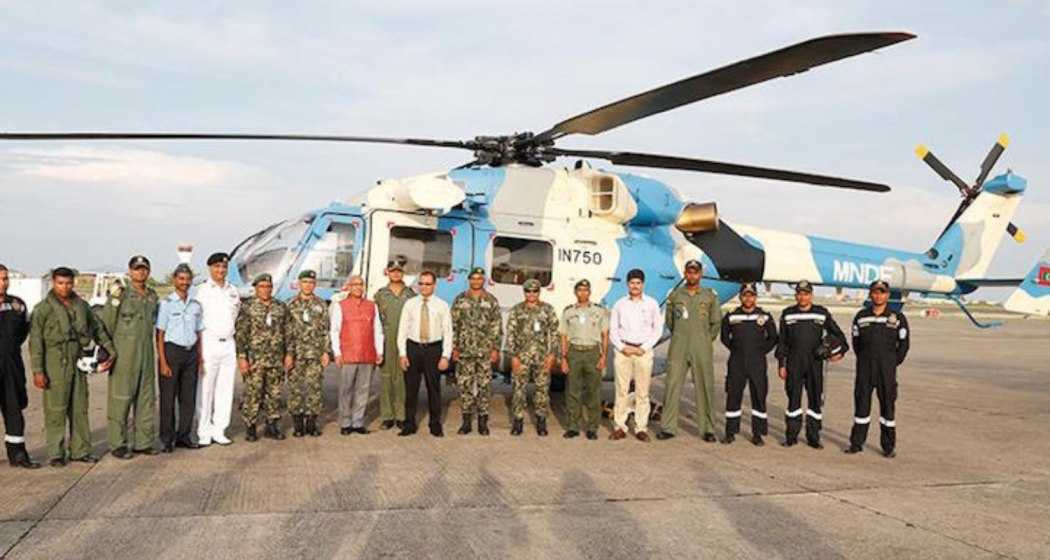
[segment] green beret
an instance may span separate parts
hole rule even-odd
[[[267,273],[261,273],[255,277],[252,283],[253,288],[259,284],[264,282],[272,284],[272,276]]]
[[[299,273],[298,278],[301,280],[305,279],[309,279],[316,280],[316,272],[312,270],[304,269]]]
[[[524,282],[523,287],[523,291],[538,291],[541,287],[539,280],[532,278],[534,279],[529,279]]]
[[[484,277],[486,273],[485,274],[485,269],[481,267],[475,267],[473,268],[472,268],[468,276],[480,275]]]

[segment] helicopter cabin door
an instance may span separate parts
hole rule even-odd
[[[432,270],[437,276],[437,295],[450,304],[455,296],[467,288],[467,279],[473,260],[474,226],[469,220],[386,210],[375,210],[370,216],[369,256],[365,273],[369,297],[387,283],[385,271],[388,261],[399,260],[403,263],[404,281],[407,285],[414,285],[420,273],[425,270]]]
[[[328,301],[342,288],[351,274],[360,272],[361,266],[359,262],[364,238],[364,222],[359,216],[335,213],[321,213],[310,224],[308,234],[302,242],[302,252],[289,273],[289,286],[293,292],[298,289],[298,274],[303,270],[313,270],[317,276],[317,295]]]

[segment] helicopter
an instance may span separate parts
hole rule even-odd
[[[449,301],[466,287],[467,273],[476,266],[487,270],[488,288],[507,307],[522,300],[522,283],[535,277],[547,292],[543,298],[558,309],[574,302],[572,286],[580,279],[589,279],[594,296],[608,306],[626,294],[626,272],[635,267],[646,272],[646,292],[661,302],[682,280],[683,263],[695,258],[703,262],[704,284],[716,292],[723,303],[735,296],[742,282],[795,283],[801,280],[834,288],[864,288],[878,278],[892,286],[892,305],[899,309],[911,293],[955,301],[976,326],[989,327],[969,314],[961,297],[983,286],[1019,286],[1006,303],[1009,310],[1029,314],[1050,315],[1050,251],[1024,279],[991,279],[984,277],[1005,232],[1022,242],[1025,234],[1010,221],[1028,184],[1024,178],[1009,171],[989,179],[990,172],[1009,143],[1003,134],[981,164],[977,180],[967,184],[922,145],[916,154],[942,178],[958,187],[962,200],[953,217],[927,251],[898,250],[738,224],[723,219],[714,201],[686,201],[670,184],[640,174],[592,168],[585,160],[604,160],[618,166],[684,170],[767,179],[877,193],[891,190],[881,183],[719,161],[624,151],[568,149],[555,145],[564,136],[596,134],[688,104],[916,38],[907,32],[873,32],[822,36],[712,70],[620,100],[566,119],[543,131],[484,136],[463,140],[296,134],[126,132],[0,132],[0,141],[248,140],[375,143],[472,151],[473,159],[455,169],[381,181],[354,198],[272,224],[245,239],[231,250],[230,280],[247,296],[254,276],[270,273],[277,297],[287,300],[295,295],[299,270],[315,270],[319,296],[337,299],[349,274],[363,276],[370,296],[384,284],[388,261],[399,260],[409,284],[425,269],[438,276],[437,294]],[[583,158],[569,169],[547,165],[563,157]]]

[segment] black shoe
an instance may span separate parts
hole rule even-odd
[[[304,415],[293,415],[293,437],[302,437],[305,435],[304,420]]]
[[[891,459],[897,456],[895,450],[890,449],[892,450],[883,450],[883,456],[888,459]]]
[[[36,469],[41,467],[40,463],[33,462],[29,456],[25,448],[24,443],[13,444],[7,442],[7,452],[10,466],[14,467],[30,469]]]
[[[246,428],[246,433],[245,440],[248,442],[256,442],[259,438],[258,439],[257,429],[254,424],[249,424]],[[266,429],[268,431],[269,427],[268,425]]]
[[[599,437],[598,436],[596,431],[587,431],[586,434],[586,438],[589,440],[595,440]]]
[[[382,430],[389,430],[395,427],[396,423],[394,420],[386,420],[381,423],[381,426],[380,426]]]
[[[483,436],[487,436],[491,434],[488,427],[488,415],[479,415],[478,420],[478,433]]]
[[[462,416],[462,426],[458,429],[457,434],[462,435],[466,435],[472,433],[472,415],[468,413],[464,413]]]
[[[51,467],[57,468],[64,467],[69,463],[65,458],[54,458],[49,460],[48,464]]]
[[[576,430],[568,430],[563,434],[563,438],[568,439],[574,438],[579,436],[580,432]]]
[[[132,452],[137,455],[147,455],[151,456],[156,455],[160,452],[153,447],[149,447],[144,449],[136,449]]]
[[[723,444],[732,444],[735,440],[735,435],[733,434],[727,434],[722,441]]]
[[[318,437],[322,435],[320,428],[317,423],[317,416],[311,415],[306,417],[305,428],[306,433],[310,436],[314,437]]]
[[[523,419],[514,419],[512,423],[511,434],[513,436],[520,436],[523,432]]]
[[[366,435],[370,433],[370,431],[366,428],[362,426],[361,427],[357,427],[351,428],[351,431],[358,434],[362,435]]]
[[[430,434],[435,437],[444,437],[443,429],[441,425],[430,426]]]
[[[162,445],[161,452],[164,453],[169,454],[173,452],[175,447],[176,446],[172,443],[166,443]]]
[[[354,432],[353,428],[349,427],[344,427],[340,428],[340,435],[346,436],[350,435]]]
[[[192,450],[199,449],[201,446],[191,440],[187,439],[188,440],[179,440],[175,442],[174,446],[180,448]]]
[[[267,422],[265,436],[271,439],[278,440],[285,440],[285,435],[280,429],[277,420],[272,420]]]
[[[546,416],[540,416],[536,418],[537,432],[538,436],[547,436],[548,432],[546,424]]]
[[[659,440],[666,440],[674,438],[676,435],[672,433],[665,431],[661,431],[657,433],[656,438]]]
[[[798,442],[797,439],[787,439],[781,443],[781,446],[786,447],[791,447],[797,445]]]
[[[824,448],[823,444],[818,440],[807,440],[807,445],[812,448],[815,449],[820,450]]]
[[[852,444],[847,448],[842,451],[847,454],[856,454],[862,452],[863,448],[861,446]]]
[[[72,461],[81,462],[90,464],[94,464],[99,462],[99,458],[89,453],[89,454],[77,458],[73,458]]]
[[[402,437],[406,436],[410,436],[416,433],[416,429],[414,426],[407,424],[403,424],[403,425],[398,435]]]
[[[119,459],[125,460],[133,458],[133,453],[127,448],[122,446],[112,450],[111,455]]]
[[[405,421],[401,420],[396,420],[394,425],[398,430],[403,429],[406,424]]]
[[[755,446],[760,447],[764,446],[764,442],[762,436],[757,434],[753,434],[751,439],[751,443]]]
[[[704,442],[712,443],[717,442],[717,438],[715,437],[713,433],[708,432],[703,434],[702,438]]]

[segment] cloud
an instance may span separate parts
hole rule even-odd
[[[9,168],[17,175],[25,177],[70,182],[140,187],[145,186],[204,186],[208,187],[240,183],[266,174],[262,171],[240,163],[196,157],[172,155],[164,152],[136,149],[64,146],[56,148],[19,148],[6,151],[0,158],[0,165]]]

